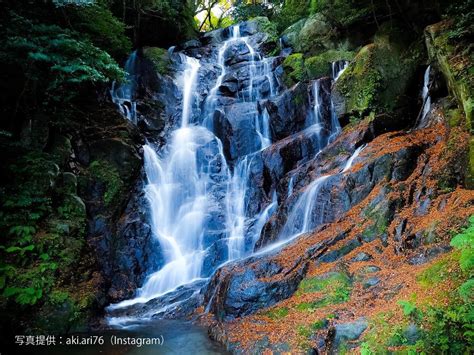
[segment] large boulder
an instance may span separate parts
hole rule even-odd
[[[335,31],[322,14],[318,13],[307,18],[299,21],[284,31],[283,35],[285,39],[285,43],[293,47],[296,52],[315,53],[329,49],[336,49],[337,45],[335,39]]]
[[[414,42],[412,44],[397,31],[383,28],[375,38],[374,42],[363,47],[357,54],[349,66],[343,73],[335,85],[333,92],[333,98],[336,112],[339,117],[353,117],[357,118],[382,113],[389,114],[408,107],[410,99],[409,91],[414,80],[417,68],[421,63],[423,56],[423,49],[418,43]],[[398,116],[408,116],[407,111]]]

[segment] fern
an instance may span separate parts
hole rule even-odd
[[[450,245],[461,251],[460,259],[459,261],[461,269],[465,272],[470,273],[474,268],[474,216],[469,217],[469,226],[460,233],[455,236],[451,241]]]

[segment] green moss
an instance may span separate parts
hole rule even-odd
[[[266,312],[266,315],[270,318],[274,320],[278,320],[283,318],[287,316],[289,312],[289,311],[287,307],[283,307],[279,308],[276,308]]]
[[[305,76],[303,53],[295,53],[290,55],[284,60],[283,65],[284,70],[285,74],[284,79],[286,85],[290,87],[296,83],[303,80]]]
[[[349,276],[341,272],[334,272],[326,275],[302,280],[298,288],[297,294],[316,292],[320,292],[325,295],[321,298],[311,302],[304,302],[297,305],[296,309],[300,311],[313,311],[316,309],[324,307],[331,304],[343,303],[349,300],[352,286]]]
[[[361,347],[366,352],[361,352],[364,354],[390,354],[388,348],[392,346],[400,346],[407,345],[407,339],[405,334],[405,330],[409,323],[405,321],[397,323],[393,321],[393,314],[389,313],[381,313],[374,317],[369,323],[369,329],[364,336]]]
[[[319,55],[307,58],[304,63],[306,71],[307,78],[312,79],[331,75],[331,63],[341,60],[349,61],[353,59],[355,53],[348,51],[329,50]]]
[[[155,47],[148,47],[143,49],[143,53],[145,57],[149,59],[153,64],[157,72],[163,75],[169,74],[171,70],[170,69],[170,65],[171,63],[168,52],[166,49]]]
[[[269,20],[267,17],[260,16],[252,19],[253,22],[254,20],[257,24],[260,32],[265,32],[268,36],[265,42],[278,42],[279,39],[277,27],[276,23]]]
[[[396,108],[401,106],[406,99],[405,94],[422,58],[423,50],[420,43],[415,42],[410,45],[405,45],[398,40],[394,40],[391,36],[379,34],[374,43],[365,46],[359,51],[352,62],[339,79],[336,84],[335,90],[346,98],[345,113],[360,119],[366,116],[381,113],[393,112]]]
[[[122,191],[123,186],[123,182],[120,178],[120,176],[116,168],[106,161],[104,160],[96,160],[91,163],[89,167],[89,171],[92,176],[99,181],[103,183],[106,187],[104,195],[104,201],[106,205],[111,205],[113,201],[117,199]]]
[[[456,263],[455,257],[453,257],[451,254],[449,258],[443,258],[439,260],[426,269],[420,274],[418,275],[417,280],[420,284],[427,288],[436,287],[436,285],[444,281],[448,278],[454,277],[454,276],[450,270],[452,265]]]
[[[309,338],[312,334],[312,330],[308,326],[304,325],[298,325],[297,328],[297,334],[303,337]]]

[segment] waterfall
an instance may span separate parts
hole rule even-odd
[[[268,112],[266,108],[264,108],[262,114],[260,115],[255,115],[255,124],[257,133],[260,139],[261,149],[264,149],[271,145],[270,121],[270,118]]]
[[[227,218],[227,225],[230,231],[228,238],[228,255],[229,260],[240,258],[245,255],[245,237],[246,205],[246,194],[249,175],[249,166],[252,161],[246,156],[239,161],[234,170],[234,172],[226,198]]]
[[[352,166],[354,161],[359,155],[365,147],[365,145],[362,145],[356,149],[352,155],[347,161],[344,167],[341,172],[342,173],[344,173],[351,169]]]
[[[262,173],[262,151],[272,146],[272,132],[269,112],[260,100],[275,98],[281,90],[280,81],[274,71],[274,58],[264,58],[253,46],[253,36],[241,36],[240,28],[238,24],[228,30],[229,37],[214,47],[210,63],[170,50],[175,62],[181,66],[174,81],[181,90],[181,120],[172,127],[164,146],[156,147],[150,142],[144,145],[145,195],[148,204],[152,234],[159,244],[164,266],[158,270],[150,270],[142,286],[137,290],[134,298],[110,306],[111,310],[149,301],[198,280],[204,279],[222,264],[251,254],[267,222],[278,209],[277,189],[268,192],[255,186],[254,179]],[[317,154],[342,131],[332,104],[330,78],[313,80],[310,95],[311,107],[306,118],[305,133],[317,142]],[[287,240],[309,231],[324,221],[324,204],[320,200],[320,194],[333,175],[323,175],[309,184],[291,209],[278,240]],[[127,61],[126,68],[130,79],[119,88],[112,90],[114,100],[122,111],[124,102],[132,103],[136,82],[136,52]],[[237,150],[227,162],[223,146],[221,127],[223,123],[213,120],[226,120],[226,125],[231,125],[235,140],[243,135],[243,150]],[[214,66],[218,70],[214,85],[203,88],[198,79]],[[333,63],[333,80],[337,79],[348,63]],[[361,146],[346,163],[340,174],[349,170],[362,148]],[[293,195],[295,176],[289,178],[287,199]],[[200,102],[203,92],[208,94]],[[236,122],[234,108],[238,108]],[[127,118],[133,119],[131,111]]]
[[[430,73],[431,67],[432,66],[428,66],[424,74],[424,79],[422,91],[422,113],[421,117],[420,124],[421,127],[425,126],[426,122],[426,118],[431,109],[431,98],[429,94]]]
[[[319,150],[323,149],[327,144],[332,142],[337,136],[341,130],[341,127],[335,111],[333,101],[330,93],[325,93],[321,86],[324,79],[317,79],[312,82],[312,88],[313,104],[312,108],[306,117],[305,126],[313,132],[314,132],[319,146]],[[329,121],[329,125],[325,122]],[[331,117],[324,117],[328,115]],[[329,112],[326,108],[329,108]]]
[[[122,84],[117,87],[117,84],[114,80],[110,93],[113,103],[116,104],[119,110],[126,118],[136,124],[136,102],[134,101],[134,97],[137,81],[136,75],[137,59],[137,51],[133,51],[128,58],[125,64],[124,69],[126,73],[125,80]]]
[[[219,203],[208,192],[213,182],[210,175],[209,162],[201,157],[201,150],[212,145],[217,148],[216,157],[223,169],[227,169],[221,148],[213,134],[203,127],[189,126],[192,115],[192,108],[195,100],[193,92],[200,63],[194,58],[184,57],[186,67],[181,78],[183,90],[181,126],[172,133],[171,142],[159,156],[151,144],[144,145],[145,170],[147,181],[145,192],[150,207],[151,223],[154,238],[158,240],[164,256],[165,266],[148,276],[144,284],[137,292],[137,296],[133,299],[124,301],[111,307],[118,308],[141,302],[145,302],[201,277],[205,250],[203,242],[209,216],[207,212],[210,207]]]
[[[203,121],[203,125],[211,130],[213,129],[213,125],[212,120],[214,111],[217,105],[218,97],[219,97],[218,92],[221,85],[226,74],[225,59],[225,54],[230,45],[236,42],[240,37],[240,25],[236,25],[231,28],[232,32],[231,38],[225,41],[218,51],[217,58],[217,64],[220,70],[220,74],[217,79],[216,83],[210,92],[206,99],[205,106],[205,111],[207,114]]]
[[[198,71],[200,67],[200,63],[197,59],[185,56],[181,54],[182,57],[185,57],[186,68],[183,74],[183,78],[184,83],[183,88],[183,95],[182,116],[181,127],[185,127],[189,125],[190,115],[192,108],[192,96],[194,93],[194,88],[197,76]]]
[[[238,24],[231,29],[231,36],[220,45],[217,54],[217,62],[220,72],[203,105],[202,116],[198,120],[197,81],[201,67],[199,60],[178,53],[180,60],[185,66],[175,80],[182,91],[181,121],[171,133],[167,144],[157,151],[151,143],[144,145],[144,155],[146,179],[145,194],[150,210],[150,222],[154,238],[158,240],[164,259],[164,266],[159,270],[149,274],[142,287],[137,290],[135,298],[111,305],[109,310],[146,302],[176,289],[180,286],[201,279],[212,272],[204,262],[209,259],[216,260],[217,265],[246,256],[252,251],[264,225],[276,209],[277,203],[276,192],[273,192],[272,201],[266,204],[262,203],[261,210],[252,216],[248,215],[250,176],[256,153],[271,144],[269,115],[265,108],[258,114],[258,99],[275,96],[278,89],[271,70],[273,63],[270,59],[263,59],[252,46],[249,37],[241,37]],[[228,164],[224,156],[222,143],[214,131],[212,120],[215,110],[224,110],[220,101],[220,88],[227,73],[226,60],[226,51],[234,45],[243,44],[249,49],[249,59],[244,65],[249,74],[249,80],[236,100],[254,107],[254,129],[260,148]],[[217,238],[225,242],[226,250],[221,251],[221,255],[209,255],[215,242],[212,238]],[[267,90],[262,85],[268,85]]]
[[[306,187],[305,191],[300,195],[297,201],[291,209],[284,226],[281,231],[278,239],[283,241],[292,239],[300,235],[308,232],[324,222],[324,208],[326,201],[321,202],[318,200],[319,195],[325,184],[333,175],[324,175],[319,177]],[[350,170],[355,160],[364,148],[364,145],[355,150],[346,162],[344,167],[339,174],[343,174]],[[315,211],[318,206],[319,210]]]
[[[348,66],[349,65],[349,61],[344,60],[340,60],[340,61],[333,62],[331,65],[332,72],[332,76],[331,76],[334,81],[337,81],[338,79]]]

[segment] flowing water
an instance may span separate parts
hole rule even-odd
[[[138,323],[133,326],[126,329],[114,330],[108,330],[97,332],[70,334],[61,337],[62,344],[45,347],[40,346],[36,347],[23,347],[21,354],[50,355],[61,355],[65,354],[74,355],[95,355],[99,354],[112,355],[126,355],[197,354],[215,355],[220,354],[229,354],[219,344],[210,340],[206,328],[186,322],[167,320],[155,320],[150,322]],[[111,344],[112,337],[123,339],[132,339],[136,342],[140,341],[142,344],[146,344],[157,339],[156,344],[139,346],[120,343]],[[66,345],[66,339],[74,339],[96,339],[96,344],[84,345]],[[98,339],[103,340],[103,344],[98,343]]]
[[[259,149],[264,149],[271,144],[270,126],[268,112],[258,112],[257,101],[265,96],[269,98],[277,92],[269,58],[263,59],[251,45],[248,37],[240,37],[239,26],[234,26],[230,38],[223,42],[217,54],[217,63],[220,73],[204,104],[204,119],[198,118],[196,87],[200,64],[197,59],[180,54],[184,67],[176,81],[182,90],[181,123],[172,133],[168,144],[159,150],[151,144],[144,145],[146,183],[145,192],[151,212],[151,224],[154,237],[158,240],[164,256],[164,266],[147,277],[142,287],[137,290],[136,297],[110,306],[111,310],[149,301],[179,287],[207,276],[212,270],[204,270],[204,263],[210,252],[206,237],[220,232],[228,248],[220,263],[240,258],[251,252],[264,224],[274,211],[277,203],[275,193],[271,202],[262,208],[256,216],[248,216],[248,198],[249,174],[256,151],[239,157],[230,169],[223,152],[222,143],[213,132],[212,116],[215,110],[220,108],[220,88],[227,72],[226,57],[228,49],[236,44],[248,47],[249,59],[247,66],[249,73],[248,83],[238,95],[238,102],[250,103],[254,108],[254,127]],[[261,94],[262,77],[266,78],[269,88],[266,95]],[[127,86],[126,90],[128,99],[132,97],[132,91]],[[223,218],[225,226],[217,227]]]
[[[125,64],[124,69],[126,73],[125,79],[123,83],[117,87],[116,81],[113,84],[110,92],[112,100],[117,106],[122,115],[134,123],[136,123],[136,103],[134,99],[134,93],[136,89],[137,81],[136,75],[137,63],[137,51],[133,51],[128,58]]]
[[[428,66],[424,74],[424,79],[422,91],[422,112],[419,127],[424,127],[426,124],[426,120],[427,116],[431,109],[431,98],[429,94],[430,73],[431,67],[432,66]]]
[[[134,298],[109,306],[110,311],[148,302],[186,285],[208,278],[221,264],[250,255],[266,223],[277,210],[279,198],[275,190],[266,193],[257,201],[252,199],[252,178],[261,170],[261,152],[273,145],[270,114],[261,102],[278,96],[283,89],[274,67],[274,57],[264,58],[253,46],[251,37],[241,36],[240,26],[230,28],[230,35],[215,48],[214,64],[218,71],[214,85],[205,90],[201,88],[200,77],[204,75],[206,63],[170,49],[170,55],[182,64],[174,81],[181,90],[181,120],[170,132],[165,146],[159,147],[150,142],[144,145],[144,167],[146,178],[145,194],[150,211],[150,223],[154,237],[159,243],[165,266],[158,270],[151,270]],[[331,175],[325,175],[316,179],[305,188],[289,213],[277,244],[313,229],[324,220],[324,207],[317,198]],[[312,81],[312,106],[306,118],[305,133],[314,140],[319,152],[336,138],[341,129],[333,107],[330,89],[322,90],[322,80]],[[134,100],[136,56],[134,51],[127,62],[128,80],[118,88],[113,87],[110,94],[125,117],[136,123]],[[231,107],[245,108],[239,118],[248,122],[242,127],[238,121],[233,127],[238,129],[233,139],[244,139],[234,150],[226,151],[216,123],[216,111],[232,122]],[[223,88],[235,71],[235,64],[241,74],[245,72],[235,85],[237,89],[233,97],[224,97]],[[347,62],[338,62],[333,65],[333,81],[337,79],[347,66]],[[347,173],[362,148],[358,148],[339,173]],[[109,317],[110,324],[122,327],[134,320]],[[284,200],[296,192],[292,175]],[[233,64],[229,59],[239,50],[242,56]],[[143,317],[149,319],[154,313]]]

